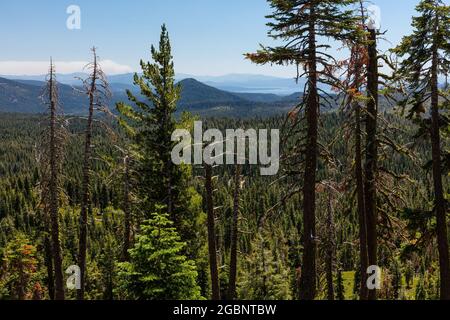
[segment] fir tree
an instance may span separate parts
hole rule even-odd
[[[165,205],[170,218],[175,224],[183,239],[189,240],[195,238],[195,231],[191,224],[198,217],[190,217],[189,200],[186,190],[187,186],[182,168],[172,163],[171,152],[176,143],[170,139],[177,125],[174,115],[180,95],[181,87],[175,84],[175,74],[168,31],[163,24],[160,39],[159,48],[151,47],[153,63],[141,61],[142,76],[135,74],[134,79],[134,84],[139,87],[141,95],[149,101],[141,101],[139,97],[134,96],[131,91],[127,91],[128,98],[136,107],[129,106],[124,103],[118,103],[117,107],[122,116],[120,122],[133,137],[140,155],[139,166],[136,170],[140,179],[137,187],[142,204],[142,212],[153,212],[158,205]]]
[[[403,38],[402,43],[394,50],[398,55],[404,58],[398,71],[398,75],[407,83],[406,91],[407,97],[401,104],[402,106],[411,105],[409,117],[415,119],[428,134],[431,138],[432,160],[432,170],[434,185],[435,212],[437,224],[437,234],[440,268],[440,291],[441,299],[450,300],[450,270],[449,249],[446,216],[448,212],[448,207],[444,195],[442,162],[441,125],[450,121],[441,113],[440,96],[445,98],[439,87],[438,81],[439,77],[447,74],[450,67],[449,55],[450,51],[450,27],[448,22],[450,18],[450,7],[440,0],[422,0],[416,8],[420,15],[413,18],[412,25],[414,29],[412,34]],[[430,104],[431,121],[427,119],[425,105]]]
[[[171,48],[167,28],[163,24],[158,51],[153,45],[151,51],[153,63],[141,61],[142,76],[135,74],[133,83],[140,88],[141,94],[149,100],[145,102],[141,101],[129,91],[127,91],[129,101],[136,105],[136,110],[122,103],[117,104],[119,112],[126,117],[137,121],[139,130],[134,130],[129,127],[135,134],[135,139],[141,150],[142,157],[141,164],[141,174],[140,193],[145,202],[145,210],[152,210],[157,205],[165,205],[171,218],[177,221],[180,217],[176,215],[182,211],[179,198],[181,174],[180,169],[171,162],[171,152],[175,144],[171,140],[171,136],[176,127],[176,122],[173,115],[176,110],[176,104],[179,99],[181,87],[175,84],[175,76],[174,65],[172,61]],[[127,127],[124,120],[120,122]]]
[[[341,300],[339,301],[345,300],[345,291],[342,273],[342,271],[340,268],[337,273],[336,286],[336,290],[337,300]]]
[[[331,46],[327,43],[319,43],[320,36],[339,40],[345,40],[351,37],[356,22],[351,11],[342,10],[345,6],[355,2],[351,0],[334,0],[328,1],[306,0],[269,0],[274,13],[267,18],[273,20],[267,24],[270,28],[269,36],[277,40],[283,40],[287,44],[279,47],[264,47],[256,53],[246,55],[249,59],[258,64],[276,63],[282,65],[297,65],[297,72],[301,65],[305,70],[297,77],[306,76],[307,80],[304,90],[304,96],[299,105],[298,113],[303,112],[306,123],[306,131],[292,154],[296,159],[292,161],[298,164],[300,156],[304,157],[303,184],[302,188],[303,196],[303,265],[300,286],[300,294],[302,299],[312,300],[316,295],[316,200],[315,191],[319,149],[318,138],[319,111],[321,106],[328,105],[328,97],[317,87],[321,83],[330,84],[335,80],[330,73],[333,68],[326,50]],[[297,119],[294,124],[299,125]],[[292,170],[298,171],[298,167]]]
[[[181,242],[180,237],[169,218],[168,214],[162,213],[153,213],[150,218],[141,227],[141,233],[137,237],[135,245],[129,252],[130,256],[130,262],[119,263],[119,270],[120,286],[119,295],[123,298],[129,299],[146,300],[177,300],[200,299],[200,289],[196,282],[197,274],[195,264],[183,254],[185,243]]]

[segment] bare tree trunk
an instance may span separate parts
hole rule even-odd
[[[311,9],[309,27],[309,74],[308,78],[309,84],[306,109],[307,131],[307,138],[305,154],[305,167],[303,193],[303,240],[304,244],[303,261],[303,268],[300,281],[300,299],[305,300],[314,300],[316,293],[316,224],[315,210],[316,206],[315,199],[316,174],[318,157],[318,148],[317,144],[318,134],[318,123],[319,101],[317,86],[316,40],[315,25],[315,10],[312,4]]]
[[[368,262],[367,241],[367,226],[365,212],[365,205],[364,182],[362,163],[362,153],[361,120],[360,107],[359,103],[354,103],[355,113],[355,174],[357,198],[357,206],[359,226],[360,258],[360,272],[361,276],[360,289],[359,291],[361,300],[368,300],[367,275]]]
[[[124,201],[123,205],[124,213],[124,237],[123,241],[124,241],[123,247],[122,258],[123,261],[129,261],[129,254],[128,250],[130,249],[131,231],[131,222],[130,199],[130,194],[129,171],[129,157],[125,155],[124,162]]]
[[[213,200],[212,168],[210,165],[205,164],[205,180],[206,198],[207,216],[208,238],[209,259],[210,265],[211,282],[212,292],[212,300],[220,300],[220,288],[218,271],[217,256],[216,242],[215,223],[215,218]]]
[[[228,290],[228,294],[227,299],[231,300],[235,299],[236,295],[236,288],[237,266],[237,253],[238,231],[239,205],[240,176],[240,165],[236,164],[235,168],[234,187],[235,185],[234,193],[234,197],[233,215],[231,233],[231,243],[230,264],[229,285]]]
[[[80,269],[81,277],[81,288],[77,292],[77,300],[83,300],[84,298],[86,275],[86,265],[87,243],[87,221],[90,204],[90,193],[89,189],[90,185],[91,156],[92,150],[91,151],[93,119],[94,107],[94,94],[96,89],[97,65],[97,58],[94,51],[94,63],[93,76],[91,81],[91,85],[89,93],[89,111],[86,130],[85,131],[85,143],[84,150],[83,171],[82,194],[82,201],[80,219],[80,231],[79,246],[78,265]]]
[[[44,231],[46,235],[44,239],[44,258],[47,271],[47,282],[48,292],[50,300],[54,300],[55,298],[54,276],[53,273],[53,263],[52,254],[51,241],[49,237],[49,228],[47,220],[45,223],[46,224],[45,229]]]
[[[327,238],[328,238],[327,242],[325,267],[327,284],[327,299],[331,301],[335,299],[334,290],[334,282],[333,271],[334,267],[335,243],[335,238],[334,215],[332,203],[332,191],[330,185],[327,188],[327,194],[328,198],[327,205],[327,217],[326,222]]]
[[[449,253],[448,237],[446,215],[446,202],[444,195],[442,176],[441,143],[439,117],[440,119],[439,110],[438,79],[438,53],[436,47],[434,47],[432,60],[431,99],[431,107],[432,125],[431,129],[432,149],[433,179],[434,180],[435,206],[437,222],[437,235],[439,256],[440,268],[440,296],[442,300],[450,300],[450,276]]]
[[[376,30],[369,30],[370,34],[368,39],[370,42],[368,46],[369,63],[368,68],[368,84],[367,82],[369,101],[367,105],[366,128],[367,133],[366,150],[365,177],[365,202],[367,230],[368,254],[368,261],[370,266],[377,266],[377,194],[376,183],[378,152],[377,129],[378,105],[378,74],[377,43]],[[376,289],[369,290],[369,300],[376,300],[377,294]],[[364,273],[368,271],[366,269]]]
[[[56,136],[57,115],[55,96],[53,91],[55,87],[53,70],[53,66],[51,66],[51,71],[49,91],[50,98],[50,183],[49,187],[50,195],[50,214],[51,226],[52,246],[52,250],[54,262],[55,280],[55,300],[64,300],[65,296],[63,279],[62,260],[61,249],[59,237],[59,211],[58,188],[58,165],[57,161],[58,155],[58,148],[57,146],[58,140]]]

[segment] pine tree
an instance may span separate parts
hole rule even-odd
[[[330,62],[330,57],[325,51],[330,47],[328,43],[317,43],[321,37],[331,38],[337,40],[344,40],[350,38],[356,22],[351,11],[342,8],[355,2],[351,0],[333,0],[329,1],[307,0],[269,0],[274,13],[267,17],[274,21],[267,24],[271,29],[269,34],[273,39],[286,41],[286,45],[278,47],[264,47],[255,54],[248,54],[247,57],[256,63],[261,64],[274,63],[282,65],[292,64],[297,66],[297,70],[300,65],[304,67],[304,73],[298,75],[307,77],[303,100],[299,103],[299,110],[304,112],[306,123],[306,133],[299,145],[301,150],[296,152],[297,157],[304,154],[303,189],[303,242],[304,249],[302,275],[300,283],[300,293],[302,299],[313,300],[316,294],[316,200],[315,191],[319,149],[318,142],[318,128],[320,107],[328,102],[327,97],[318,87],[319,82],[329,84],[333,81],[330,72],[333,68]]]
[[[336,290],[337,300],[341,300],[339,301],[345,300],[345,291],[343,279],[342,271],[340,268],[337,273],[336,286]]]
[[[201,298],[200,293],[200,289],[196,283],[197,273],[195,264],[183,254],[184,248],[186,244],[182,242],[168,215],[164,213],[153,213],[148,221],[141,226],[141,233],[137,237],[134,248],[130,249],[130,262],[124,262],[119,264],[119,274],[120,282],[119,295],[125,299],[150,300],[184,300],[197,299]]]
[[[437,234],[440,268],[440,293],[441,299],[450,300],[450,265],[446,215],[449,211],[444,196],[442,162],[441,128],[441,124],[450,120],[443,120],[445,116],[440,113],[440,96],[444,96],[439,89],[438,78],[448,73],[450,62],[449,58],[450,50],[450,27],[448,22],[450,18],[450,7],[440,0],[422,0],[416,8],[420,15],[413,18],[412,25],[414,29],[412,34],[403,38],[402,42],[394,51],[404,59],[397,74],[407,82],[407,98],[402,102],[402,106],[411,105],[409,117],[414,118],[428,131],[431,138],[432,160],[432,169],[434,185],[435,211],[437,223]],[[426,124],[430,120],[424,119],[425,107],[430,103],[431,125]]]
[[[288,300],[292,299],[292,294],[289,283],[290,271],[285,260],[287,257],[287,252],[282,252],[288,249],[271,243],[275,235],[266,230],[260,229],[254,240],[252,240],[250,253],[246,257],[240,270],[240,274],[238,286],[239,297],[248,300]]]
[[[376,184],[378,168],[378,146],[379,142],[377,137],[378,127],[378,88],[379,84],[378,61],[377,36],[378,31],[374,28],[369,30],[367,49],[368,56],[367,71],[367,96],[368,100],[365,121],[366,133],[364,179],[364,201],[366,224],[368,261],[369,266],[377,266],[377,252],[378,248],[377,241],[377,222],[378,218],[377,203],[377,189]],[[368,296],[369,300],[375,300],[377,292],[375,290],[369,290]]]
[[[1,266],[2,273],[0,279],[0,288],[10,288],[11,299],[16,300],[24,300],[29,299],[32,294],[33,282],[32,284],[33,279],[36,274],[38,262],[36,252],[37,251],[35,246],[31,244],[24,234],[18,232],[6,245],[4,249],[3,247]]]
[[[367,83],[367,71],[368,55],[366,43],[367,35],[363,32],[366,18],[364,4],[360,1],[359,17],[360,15],[359,34],[355,34],[355,38],[348,41],[348,46],[350,50],[350,58],[342,63],[342,67],[345,68],[345,76],[342,84],[342,88],[345,93],[344,109],[349,111],[349,117],[351,130],[353,130],[354,144],[353,171],[355,182],[359,232],[359,266],[358,273],[360,276],[358,279],[360,283],[354,285],[359,288],[359,295],[361,300],[366,300],[368,297],[368,292],[366,284],[366,271],[368,267],[367,225],[365,199],[363,163],[363,145],[362,147],[363,135],[362,127],[363,121],[363,102],[365,101],[363,93],[365,87]]]
[[[139,132],[134,131],[129,125],[128,128],[135,133],[135,139],[142,152],[142,179],[139,189],[145,202],[146,209],[150,210],[159,204],[165,205],[171,218],[179,219],[175,212],[180,213],[179,200],[177,196],[179,192],[180,170],[172,162],[170,156],[174,144],[171,140],[171,136],[175,128],[176,123],[173,115],[176,110],[176,104],[180,96],[180,86],[174,84],[175,80],[175,75],[168,32],[163,24],[158,51],[153,45],[150,49],[154,63],[141,61],[142,76],[135,74],[133,83],[139,87],[143,96],[147,98],[149,102],[142,102],[129,91],[127,91],[129,100],[138,107],[135,109],[120,102],[117,106],[120,113],[127,118],[135,120],[142,127]],[[122,120],[122,124],[127,126],[126,122]]]
[[[176,128],[176,123],[174,116],[180,95],[181,87],[175,84],[175,73],[172,59],[169,35],[165,25],[163,24],[160,37],[159,50],[152,46],[151,51],[153,63],[141,61],[142,76],[135,74],[133,83],[140,88],[140,94],[149,101],[142,101],[131,92],[127,91],[128,99],[136,108],[129,106],[124,103],[117,104],[117,108],[123,117],[119,121],[133,136],[141,155],[139,166],[136,170],[141,178],[138,185],[139,195],[143,202],[142,211],[151,213],[157,205],[165,205],[168,213],[184,239],[191,238],[186,236],[194,231],[188,226],[184,225],[183,218],[187,219],[188,211],[184,192],[185,184],[181,168],[173,164],[171,157],[171,152],[176,143],[171,140],[172,134]]]

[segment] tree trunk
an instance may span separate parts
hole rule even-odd
[[[86,273],[87,236],[87,218],[90,205],[90,194],[89,190],[90,182],[91,158],[91,147],[94,106],[94,96],[96,88],[97,67],[96,56],[94,52],[94,66],[92,80],[89,95],[89,112],[85,134],[85,145],[84,152],[83,171],[82,194],[82,201],[80,219],[80,229],[79,248],[78,265],[80,269],[81,277],[81,288],[77,292],[77,300],[84,300]]]
[[[367,231],[368,255],[369,266],[377,266],[377,260],[377,198],[376,181],[378,153],[377,128],[378,106],[378,72],[377,43],[376,30],[369,30],[370,33],[369,38],[368,53],[369,57],[367,86],[368,88],[368,95],[369,101],[367,105],[366,128],[367,133],[366,148],[365,179],[365,200]],[[375,289],[369,291],[369,300],[376,300],[377,293]],[[367,270],[363,272],[366,274]]]
[[[359,226],[360,257],[360,272],[361,276],[360,289],[360,300],[368,300],[367,275],[368,262],[367,241],[367,231],[365,211],[365,206],[364,181],[362,165],[362,150],[361,143],[362,145],[361,130],[361,120],[360,107],[359,103],[354,103],[355,113],[355,174],[357,198],[357,206]]]
[[[129,171],[129,157],[125,155],[124,162],[124,201],[123,205],[124,213],[124,237],[123,241],[124,241],[123,247],[122,258],[123,261],[129,261],[129,254],[128,250],[130,249],[131,231],[131,222],[130,199],[130,194]]]
[[[220,300],[220,289],[218,272],[217,257],[216,241],[215,224],[215,218],[213,202],[212,168],[210,165],[205,164],[205,180],[206,198],[207,216],[208,238],[209,259],[210,265],[211,284],[212,292],[212,300]]]
[[[231,242],[230,265],[230,270],[229,281],[228,294],[227,299],[231,300],[235,299],[236,295],[236,288],[237,266],[237,253],[238,231],[239,205],[240,174],[240,165],[236,164],[235,168],[234,187],[235,185],[234,193],[234,197],[233,215],[231,231]]]
[[[44,258],[47,271],[47,283],[49,298],[50,300],[54,300],[55,298],[54,275],[53,274],[53,261],[52,256],[51,241],[49,237],[49,230],[48,221],[46,221],[45,231],[44,231],[46,235],[44,239]]]
[[[431,91],[431,107],[432,125],[431,129],[432,151],[433,177],[434,183],[435,203],[435,207],[437,222],[437,235],[439,256],[440,268],[440,296],[442,300],[450,300],[450,276],[449,253],[446,213],[446,202],[444,195],[442,177],[441,144],[439,118],[440,118],[439,111],[438,78],[438,53],[436,47],[433,48],[432,68]]]
[[[308,98],[306,108],[307,132],[307,138],[305,154],[305,167],[303,193],[303,240],[304,244],[303,261],[303,268],[300,283],[300,299],[305,300],[314,300],[316,293],[316,245],[315,190],[318,154],[317,138],[318,140],[318,123],[319,101],[317,87],[316,39],[315,32],[315,11],[313,6],[310,13],[309,34],[309,74],[308,79],[309,83],[308,94]]]
[[[53,70],[52,68],[50,79],[49,93],[50,97],[50,183],[49,187],[50,197],[50,217],[51,225],[52,251],[55,276],[55,300],[64,300],[65,296],[63,279],[62,260],[61,249],[59,235],[59,219],[58,174],[59,170],[57,161],[58,155],[57,122],[56,103],[53,90],[55,85],[54,80]]]
[[[332,191],[330,185],[327,188],[328,201],[327,202],[327,217],[326,221],[327,239],[328,237],[326,252],[326,257],[325,266],[327,285],[327,299],[331,301],[335,299],[334,288],[334,280],[333,273],[334,263],[335,243],[335,239],[334,216],[332,204]]]

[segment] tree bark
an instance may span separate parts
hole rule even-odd
[[[85,134],[84,158],[83,163],[82,201],[80,219],[80,229],[79,248],[78,265],[80,269],[81,277],[81,288],[77,292],[77,300],[84,300],[86,272],[87,233],[87,219],[90,203],[90,195],[89,188],[90,184],[91,154],[92,153],[91,146],[94,108],[94,96],[96,88],[97,68],[97,58],[94,51],[94,59],[93,74],[90,87],[89,96],[89,112]]]
[[[327,299],[331,301],[335,300],[334,287],[334,280],[333,273],[334,265],[335,243],[335,238],[334,217],[332,202],[332,190],[330,186],[327,186],[327,194],[328,198],[327,205],[327,210],[326,229],[328,234],[327,237],[328,238],[326,252],[326,257],[325,266],[327,285]]]
[[[53,261],[52,256],[51,241],[49,237],[49,231],[48,222],[46,221],[45,231],[46,235],[44,239],[44,258],[47,271],[47,283],[49,298],[50,300],[54,300],[55,298],[54,275],[53,274]]]
[[[438,52],[435,45],[433,48],[431,84],[431,109],[432,125],[431,130],[433,175],[435,199],[435,207],[437,223],[437,234],[440,269],[440,296],[442,300],[450,300],[450,276],[449,253],[446,213],[446,202],[444,195],[442,177],[441,143],[439,119],[440,118],[439,111],[438,75]]]
[[[212,166],[205,164],[205,181],[206,197],[207,217],[208,239],[209,258],[210,266],[211,283],[212,293],[212,300],[220,300],[220,290],[218,270],[217,259],[216,239],[215,226],[215,218],[213,202],[213,195],[212,172]]]
[[[58,166],[58,154],[57,121],[57,116],[56,103],[53,90],[55,89],[53,67],[51,67],[51,71],[49,91],[50,99],[50,178],[49,186],[50,198],[50,217],[51,225],[52,251],[55,276],[55,300],[64,300],[65,296],[64,287],[64,282],[62,266],[62,259],[59,235],[59,221],[58,178],[59,169]]]
[[[378,106],[378,75],[377,42],[376,30],[369,30],[369,38],[368,53],[369,57],[368,72],[368,77],[367,84],[369,101],[367,105],[366,128],[367,133],[366,142],[365,184],[365,202],[367,230],[368,256],[368,260],[369,266],[377,266],[377,260],[377,198],[376,181],[378,153],[377,128]],[[376,289],[369,290],[369,300],[376,300],[377,296]],[[367,270],[363,272],[366,274]]]
[[[230,265],[229,285],[228,290],[228,300],[233,300],[236,296],[236,288],[237,266],[237,253],[238,231],[239,205],[240,174],[240,165],[236,164],[235,168],[234,187],[235,187],[233,199],[234,197],[233,215],[231,231],[231,242]]]
[[[360,289],[359,291],[361,300],[368,300],[367,275],[368,262],[367,241],[367,231],[365,211],[365,206],[364,181],[362,165],[362,150],[361,143],[362,145],[361,130],[361,120],[360,107],[359,103],[354,103],[355,113],[355,174],[357,198],[357,205],[359,228],[360,256],[360,272],[361,276]]]
[[[315,10],[313,5],[311,5],[309,28],[309,73],[308,77],[309,85],[306,109],[307,131],[307,138],[305,154],[305,167],[303,193],[303,244],[304,248],[303,257],[303,268],[300,281],[300,300],[314,300],[316,293],[316,225],[315,210],[316,206],[315,199],[316,174],[318,157],[318,148],[317,144],[318,134],[318,123],[319,101],[317,87],[316,37],[315,30]]]
[[[124,213],[124,237],[123,241],[124,241],[123,247],[122,258],[123,261],[129,261],[129,254],[128,250],[130,249],[131,231],[131,222],[130,199],[130,194],[129,171],[129,157],[125,155],[124,162],[124,176],[123,180],[124,186],[124,201],[123,205]]]

